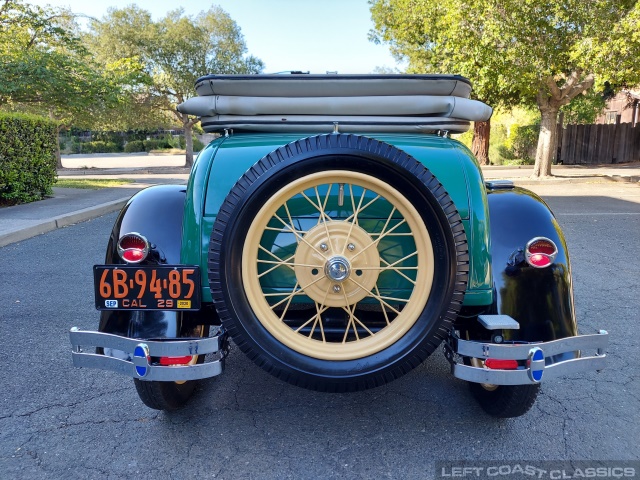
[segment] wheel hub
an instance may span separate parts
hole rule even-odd
[[[334,256],[327,261],[325,265],[325,275],[335,282],[342,282],[347,279],[348,279],[351,273],[351,266],[348,260],[341,256]]]
[[[356,303],[366,297],[375,287],[379,274],[380,258],[375,240],[361,227],[346,221],[329,221],[320,223],[309,230],[299,242],[295,254],[295,275],[300,287],[312,300],[329,307],[345,307]]]

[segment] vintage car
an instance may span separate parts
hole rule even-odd
[[[187,185],[151,186],[133,196],[118,216],[107,246],[105,264],[94,266],[95,302],[101,313],[98,331],[70,330],[74,366],[112,370],[133,377],[140,399],[152,409],[174,409],[186,403],[197,380],[221,374],[231,339],[252,361],[276,377],[297,386],[327,392],[349,392],[380,386],[411,371],[442,344],[453,375],[470,383],[471,392],[486,412],[497,417],[519,417],[532,407],[543,379],[604,367],[607,331],[579,336],[574,311],[571,270],[564,236],[552,212],[537,195],[508,181],[485,181],[473,153],[449,135],[468,130],[471,121],[487,121],[493,112],[486,104],[470,99],[471,83],[458,75],[293,75],[208,75],[196,81],[197,95],[178,107],[180,111],[201,117],[203,130],[222,134],[198,154]]]

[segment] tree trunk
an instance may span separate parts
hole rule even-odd
[[[58,169],[62,169],[63,167],[61,160],[61,152],[59,138],[61,128],[59,125],[56,130],[56,149],[55,153],[56,157],[56,168]]]
[[[472,144],[472,152],[478,160],[481,165],[490,165],[489,152],[490,128],[490,120],[485,122],[474,122],[474,132]]]
[[[53,111],[49,109],[49,118],[57,124],[56,129],[56,148],[55,152],[56,160],[56,168],[61,169],[63,168],[61,160],[61,154],[60,143],[59,139],[62,126],[60,122],[58,122]]]
[[[541,117],[541,122],[535,161],[534,171],[532,176],[535,178],[551,176],[551,164],[556,151],[557,124],[558,110],[560,109],[546,106],[540,107]]]
[[[192,125],[190,120],[187,120],[184,124],[184,130],[185,138],[186,152],[185,167],[191,168],[193,164],[193,138],[192,129],[193,125]]]

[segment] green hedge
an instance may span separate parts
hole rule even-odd
[[[41,199],[52,192],[51,188],[56,179],[56,168],[57,126],[55,122],[40,117],[5,113],[0,112],[0,204],[12,204],[29,202]]]
[[[127,142],[124,148],[124,151],[128,153],[140,152],[144,152],[144,144],[142,140],[132,140]]]
[[[121,152],[122,150],[117,143],[108,141],[92,141],[81,143],[81,153],[85,153],[87,154],[94,153],[114,153]]]

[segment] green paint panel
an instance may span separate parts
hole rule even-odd
[[[485,189],[479,166],[471,153],[458,141],[429,135],[369,135],[394,145],[410,154],[433,172],[448,192],[461,215],[472,251],[470,256],[471,266],[465,305],[486,305],[492,302],[492,284],[489,249],[488,214]],[[188,264],[199,264],[203,272],[207,272],[208,243],[215,217],[226,196],[237,180],[260,159],[277,148],[306,136],[299,134],[243,134],[219,138],[203,150],[196,161],[189,181],[183,226],[183,240],[182,261]],[[291,256],[295,241],[293,234],[273,232],[263,237],[263,243],[273,252],[279,249],[279,255]],[[308,200],[301,195],[290,200],[289,207],[296,212],[303,228],[305,223],[318,221],[317,211]],[[337,185],[320,187],[317,194],[327,202],[327,210],[337,217],[344,218],[351,212],[339,206]],[[391,212],[389,203],[378,202],[362,217],[368,228],[381,228]],[[291,272],[280,272],[284,267],[278,267],[279,271],[264,276],[265,284],[275,289],[289,284]],[[408,281],[388,275],[384,279],[384,288],[396,296],[407,289]],[[400,245],[395,252],[390,245],[380,245],[388,259],[400,258],[414,246]],[[207,278],[203,278],[203,302],[211,301]],[[346,192],[344,203],[350,202],[351,192]],[[357,198],[363,193],[354,188],[353,196]],[[316,192],[310,191],[307,196],[313,198]],[[394,214],[392,222],[401,217]]]

